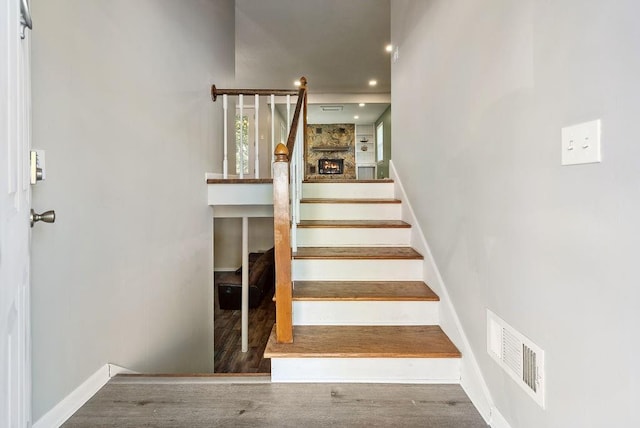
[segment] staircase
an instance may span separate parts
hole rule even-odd
[[[395,199],[393,180],[354,181],[332,180],[328,181],[304,181],[297,237],[298,250],[294,253],[292,263],[294,344],[277,344],[273,330],[264,354],[272,363],[272,382],[387,382],[410,383],[458,383],[460,378],[460,353],[439,326],[439,298],[423,281],[423,256],[410,247],[411,226],[401,220],[402,201]]]

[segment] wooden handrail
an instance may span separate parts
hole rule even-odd
[[[216,88],[216,86],[212,84],[211,91],[211,96],[214,103],[219,95],[271,95],[280,96],[291,95],[295,95],[299,94],[299,90],[283,89],[270,89],[272,90],[264,89],[222,89]]]
[[[305,126],[306,124],[306,80],[303,76],[301,79],[301,86],[297,94],[298,98],[292,121],[290,130],[287,141],[287,145],[288,153],[293,153],[293,149],[295,144],[296,134],[298,128],[298,124],[303,105],[304,106],[305,114],[304,120]],[[304,134],[306,135],[306,125]]]

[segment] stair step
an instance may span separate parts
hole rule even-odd
[[[439,301],[439,297],[422,281],[295,281],[293,292],[293,301]]]
[[[304,204],[357,204],[401,204],[401,201],[399,199],[389,198],[303,198],[300,202]]]
[[[337,179],[331,178],[333,179],[305,179],[302,183],[326,184],[341,183],[394,183],[394,180],[390,179],[347,179]]]
[[[326,247],[330,246],[339,247],[404,246],[409,246],[411,241],[411,225],[399,220],[303,220],[298,225],[296,240],[299,247]]]
[[[339,199],[333,198],[312,198],[306,197],[301,200],[300,209],[300,215],[302,220],[397,220],[401,219],[402,211],[402,205],[400,200],[391,198],[343,198]]]
[[[367,259],[368,260],[374,259],[395,260],[422,260],[424,257],[411,247],[300,247],[293,255],[293,260],[307,260],[312,259],[335,260],[342,260],[346,259],[357,260]]]
[[[403,326],[416,325],[436,325],[439,321],[439,298],[424,282],[418,281],[295,281],[293,293],[293,325],[356,325],[360,326],[393,325]]]
[[[277,344],[275,338],[275,325],[269,338],[265,351],[265,358],[461,358],[460,352],[439,326],[294,326],[294,344]]]
[[[302,193],[305,198],[353,198],[358,199],[365,198],[393,198],[395,194],[395,186],[392,180],[316,180],[312,181],[304,181],[302,187]]]
[[[299,228],[376,228],[411,228],[411,225],[401,220],[303,220],[296,226]]]

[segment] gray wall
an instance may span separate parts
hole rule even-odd
[[[47,180],[34,188],[33,203],[37,210],[56,209],[58,219],[54,225],[40,225],[33,230],[32,285],[33,377],[34,421],[107,362],[143,372],[204,372],[213,370],[212,218],[206,202],[205,172],[221,172],[220,162],[213,163],[220,153],[221,105],[211,103],[208,92],[210,83],[234,85],[234,2],[230,0],[91,0],[33,0],[33,147],[46,149]]]
[[[637,24],[640,4],[634,0],[600,1],[569,0],[557,1],[466,0],[392,1],[392,42],[399,46],[399,61],[392,65],[394,160],[497,407],[513,428],[640,426],[638,411],[640,374],[636,360],[640,347],[636,326],[640,324],[640,292],[636,270],[640,228],[640,127],[640,28]],[[493,361],[486,351],[486,308],[490,309],[546,350],[547,409],[542,411]],[[564,167],[560,165],[560,128],[601,117],[603,129],[603,163]]]

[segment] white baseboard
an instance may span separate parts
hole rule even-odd
[[[33,428],[46,428],[59,427],[65,422],[100,389],[108,382],[110,378],[118,374],[131,373],[135,372],[113,364],[106,364],[99,369],[49,411],[33,424]]]
[[[492,398],[458,316],[449,295],[443,279],[436,264],[429,246],[413,210],[394,164],[389,161],[390,177],[395,181],[396,198],[402,200],[402,219],[412,225],[412,246],[424,256],[424,266],[423,273],[427,283],[440,297],[440,324],[442,328],[456,345],[462,353],[461,372],[461,385],[485,421],[489,424],[494,407]]]
[[[214,269],[214,273],[218,273],[235,272],[238,268],[238,266],[234,267],[217,267]]]
[[[511,428],[511,426],[510,425],[502,415],[496,408],[492,408],[491,411],[491,418],[489,424],[491,428]]]

